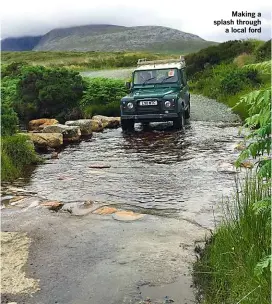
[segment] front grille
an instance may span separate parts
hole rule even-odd
[[[157,100],[158,104],[156,106],[152,105],[146,106],[141,106],[139,105],[140,101],[147,101],[145,100],[138,100],[136,110],[137,114],[152,114],[161,113],[161,105],[160,101]],[[152,99],[147,99],[150,100]]]

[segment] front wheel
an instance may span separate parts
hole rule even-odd
[[[182,110],[178,115],[178,117],[173,121],[173,125],[175,129],[184,129],[185,123],[185,112]]]
[[[187,109],[185,112],[185,119],[189,119],[190,117],[190,101],[189,101]]]
[[[134,129],[134,122],[133,120],[125,119],[126,120],[122,119],[121,120],[121,127],[123,131],[129,131]]]

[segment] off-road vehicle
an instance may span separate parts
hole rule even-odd
[[[121,126],[124,131],[134,129],[134,122],[140,122],[144,124],[151,122],[168,121],[173,121],[175,128],[184,128],[185,120],[190,117],[190,96],[185,71],[185,61],[182,56],[178,59],[173,59],[150,61],[143,59],[139,59],[137,68],[132,72],[132,82],[127,82],[126,85],[130,92],[128,95],[122,98],[120,107],[121,111]]]

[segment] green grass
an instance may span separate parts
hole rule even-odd
[[[240,116],[243,120],[248,117],[248,108],[246,104],[240,104],[236,106],[239,102],[241,97],[249,93],[254,90],[269,88],[271,85],[271,61],[266,61],[261,63],[249,64],[240,67],[233,63],[216,65],[216,66],[205,69],[194,76],[190,84],[190,88],[192,93],[202,94],[203,95],[214,99],[227,105],[232,108],[234,112]]]
[[[269,304],[271,299],[271,293],[270,289],[271,279],[271,273],[269,267],[257,266],[260,261],[271,254],[271,208],[269,203],[265,208],[260,208],[260,201],[271,201],[271,192],[270,185],[263,182],[263,180],[257,177],[247,176],[242,186],[237,184],[237,189],[235,198],[231,201],[224,203],[224,217],[222,225],[216,229],[215,233],[207,243],[205,249],[201,253],[201,258],[194,266],[195,283],[199,286],[204,297],[203,303],[210,304],[229,304],[240,303],[255,304],[260,303],[265,304]]]
[[[1,137],[1,179],[3,182],[8,181],[12,181],[19,177],[23,176],[28,166],[41,162],[40,157],[36,153],[33,146],[29,141],[27,136],[17,134],[11,136]]]
[[[49,67],[64,67],[80,71],[86,70],[101,69],[136,66],[138,58],[146,58],[151,60],[156,59],[160,59],[172,57],[172,56],[177,57],[177,55],[165,54],[146,52],[97,52],[93,51],[85,52],[72,52],[68,51],[64,52],[52,51],[35,51],[13,52],[5,52],[1,52],[2,64],[9,64],[13,62],[25,62],[32,65],[41,65]]]

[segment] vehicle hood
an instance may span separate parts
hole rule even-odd
[[[160,99],[166,96],[171,95],[171,98],[173,98],[172,95],[177,95],[178,91],[178,89],[176,88],[171,88],[167,87],[169,88],[151,88],[139,89],[135,90],[121,100],[127,101],[130,100],[144,99],[147,98],[156,98]]]

